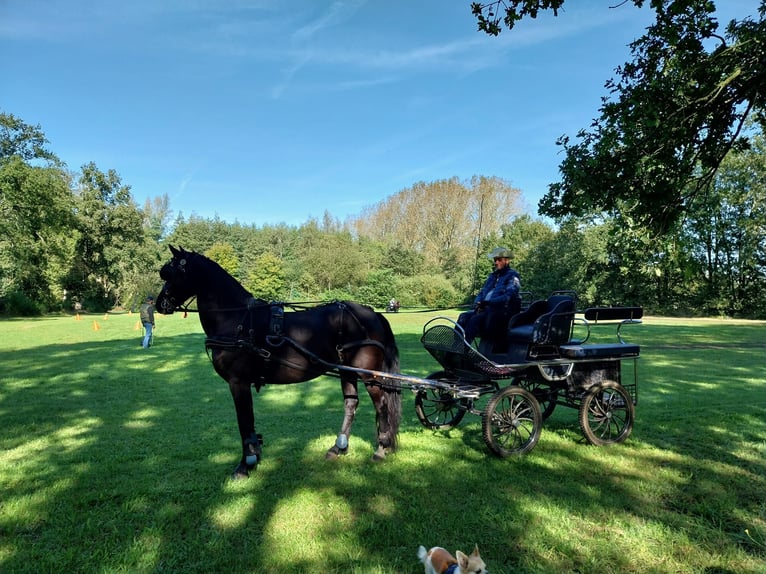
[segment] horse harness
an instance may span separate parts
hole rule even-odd
[[[233,338],[209,336],[205,338],[205,345],[208,356],[212,361],[211,350],[239,351],[256,354],[261,358],[265,366],[271,363],[294,368],[303,368],[303,366],[278,356],[272,351],[287,343],[314,364],[322,366],[316,370],[322,374],[338,366],[323,359],[287,335],[284,328],[284,309],[286,302],[266,302],[252,297],[248,302],[244,316],[238,325],[236,334]],[[337,306],[341,312],[338,330],[338,337],[342,341],[344,333],[344,314],[347,312],[364,334],[363,338],[336,345],[336,351],[338,355],[338,364],[343,364],[346,351],[366,346],[375,346],[386,352],[382,343],[369,337],[367,330],[353,311],[344,303],[337,301],[327,304]],[[269,305],[268,331],[262,343],[256,340],[253,324],[253,311]],[[287,304],[295,310],[304,310],[308,307],[302,307],[296,304]],[[267,375],[263,374],[258,377],[264,381]]]

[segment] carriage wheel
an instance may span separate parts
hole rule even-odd
[[[467,409],[471,408],[471,401],[467,399],[457,399],[449,393],[436,388],[419,389],[415,398],[415,409],[418,419],[424,427],[435,430],[448,430],[458,425],[463,418]],[[455,378],[444,371],[438,371],[427,376],[426,379],[456,382]]]
[[[512,384],[517,385],[533,394],[538,401],[541,411],[543,421],[550,417],[556,407],[558,394],[558,390],[552,387],[551,385],[539,380],[522,377],[512,379]]]
[[[579,421],[582,432],[586,439],[593,445],[601,446],[619,443],[625,440],[630,434],[632,430],[635,412],[631,394],[621,385],[612,381],[607,381],[590,388],[582,399],[579,411]]]
[[[487,408],[482,415],[482,424],[484,440],[489,449],[495,454],[501,457],[524,454],[532,450],[538,441],[541,433],[542,425],[542,416],[539,404],[532,393],[520,387],[514,386],[508,386],[495,393],[487,404]]]

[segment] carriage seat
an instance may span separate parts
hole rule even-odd
[[[501,308],[494,309],[495,317],[485,328],[484,332],[480,333],[478,348],[479,352],[487,356],[500,353],[504,353],[508,345],[507,336],[507,328],[509,319],[511,320],[521,311],[523,304],[523,297],[520,292],[518,297],[510,297]]]
[[[507,335],[510,344],[536,344],[547,345],[551,344],[560,345],[568,342],[571,334],[575,311],[575,300],[569,295],[554,295],[545,300],[536,301],[530,305],[528,309],[512,317],[509,323]]]

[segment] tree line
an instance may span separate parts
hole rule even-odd
[[[512,264],[521,273],[523,289],[540,298],[557,289],[576,290],[581,305],[637,304],[654,313],[766,317],[766,146],[762,132],[753,133],[749,149],[732,149],[721,165],[707,195],[662,234],[605,214],[568,216],[552,222],[523,212],[520,191],[500,178],[477,176],[465,182],[456,178],[416,183],[341,223],[328,210],[321,219],[311,219],[301,225],[271,224],[259,226],[173,213],[166,194],[137,205],[129,187],[114,170],[103,171],[91,162],[73,173],[51,152],[41,127],[29,125],[11,114],[0,113],[0,312],[11,316],[73,310],[75,305],[98,312],[114,308],[135,308],[147,293],[156,293],[162,285],[157,271],[169,257],[168,244],[202,252],[218,262],[256,296],[269,300],[302,301],[353,299],[381,308],[394,296],[406,307],[453,307],[470,300],[492,265],[485,255],[496,245],[508,246],[514,253]]]

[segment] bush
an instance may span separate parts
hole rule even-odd
[[[356,298],[349,290],[343,289],[328,289],[321,293],[321,300],[325,301],[344,300],[356,300]]]
[[[376,307],[386,307],[391,298],[399,298],[397,294],[398,288],[398,281],[393,271],[389,269],[383,269],[370,272],[367,278],[366,283],[357,290],[357,296],[360,301]]]
[[[437,308],[449,308],[460,304],[462,297],[444,275],[418,275],[413,277],[401,279],[399,283],[403,291],[402,296],[397,298],[405,305],[422,305]]]
[[[18,291],[11,291],[4,297],[0,299],[0,313],[6,316],[37,316],[42,314],[44,310],[40,305],[29,298],[23,293]]]

